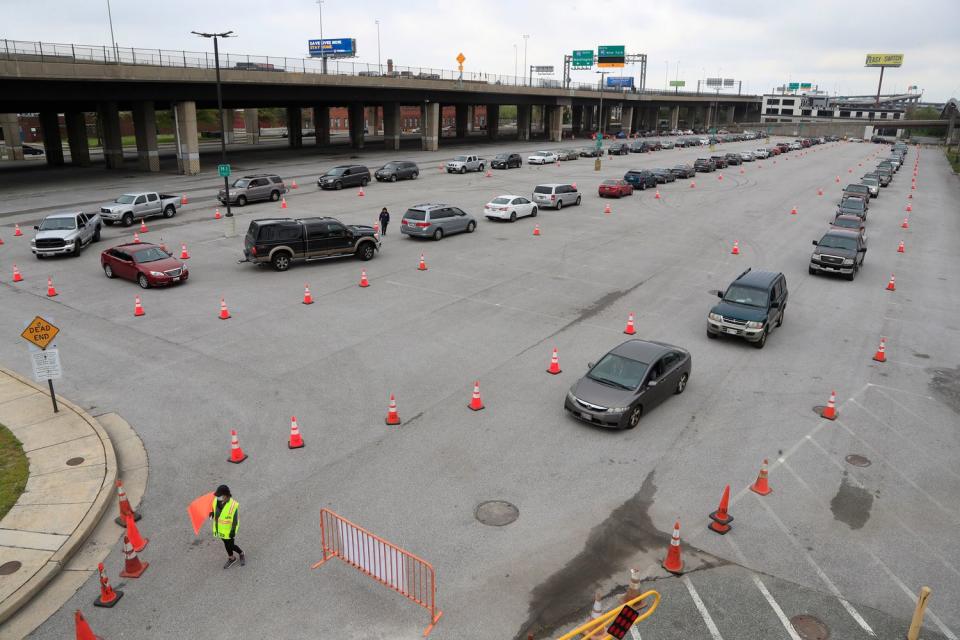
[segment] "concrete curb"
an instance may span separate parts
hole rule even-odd
[[[32,576],[18,589],[0,604],[0,623],[4,622],[26,604],[55,577],[86,540],[98,523],[109,505],[113,495],[118,472],[116,454],[110,437],[98,421],[72,402],[58,396],[57,398],[61,411],[66,410],[73,412],[87,423],[100,440],[105,456],[105,468],[104,477],[99,491],[90,508],[77,526],[57,552],[53,554],[43,567]],[[7,369],[0,367],[1,372],[44,394],[48,393],[47,389]]]

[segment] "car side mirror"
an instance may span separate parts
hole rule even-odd
[[[86,224],[81,222],[81,223],[78,224],[78,228],[85,228],[86,226]]]
[[[33,227],[35,230],[39,230],[39,226],[38,225],[34,225]]]
[[[867,249],[864,247],[858,250],[859,253],[866,253]]]
[[[813,242],[812,240],[812,245],[814,246],[818,246],[818,241],[814,240]]]
[[[722,299],[724,294],[724,292],[720,290],[719,289],[716,293],[717,297]]]
[[[587,367],[588,369],[592,369],[593,368],[595,363],[591,362],[588,362]]]

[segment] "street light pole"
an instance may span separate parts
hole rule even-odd
[[[524,40],[524,67],[526,70],[527,66],[527,48],[529,36],[529,34],[523,34],[522,36]]]
[[[327,73],[327,59],[326,52],[322,49],[323,31],[322,6],[325,0],[316,0],[319,10],[319,24],[320,28],[321,50],[322,73],[325,74]]]
[[[377,30],[377,41],[378,63],[378,73],[382,76],[381,52],[380,43],[380,23],[378,19],[375,22]]]
[[[111,9],[110,0],[106,0],[107,7],[108,11],[108,18],[110,29],[112,46],[115,58],[115,62],[119,63],[118,54],[117,48],[114,35],[114,30],[112,20],[112,13]]]
[[[516,43],[513,44],[513,45],[515,56],[514,74],[514,78],[516,78],[518,71],[518,47]]]

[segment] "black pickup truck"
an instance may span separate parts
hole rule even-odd
[[[282,218],[260,219],[251,221],[244,242],[244,258],[238,262],[249,262],[260,265],[269,263],[278,271],[286,271],[294,260],[310,261],[352,255],[362,260],[371,260],[380,248],[379,234],[372,227],[363,225],[347,225],[332,217],[312,217],[300,219]]]

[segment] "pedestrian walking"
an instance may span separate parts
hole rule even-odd
[[[390,219],[390,215],[386,207],[383,207],[379,215],[379,221],[381,230],[381,234],[385,236]]]
[[[228,556],[223,568],[227,569],[237,562],[238,558],[235,553],[239,555],[240,566],[245,566],[245,556],[243,550],[238,547],[235,542],[239,520],[239,503],[232,497],[229,487],[221,485],[215,490],[210,516],[213,520],[213,536],[222,540]]]

